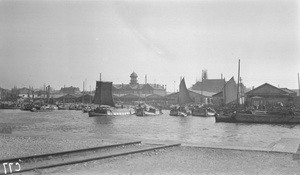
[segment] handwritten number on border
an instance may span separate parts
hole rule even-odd
[[[9,173],[13,173],[14,170],[16,172],[21,170],[21,164],[20,166],[19,162],[15,162],[17,163],[3,163],[4,173],[5,174]],[[12,169],[12,166],[14,165],[18,166],[18,169]],[[7,164],[9,168],[8,170],[10,171],[8,173],[7,169]]]

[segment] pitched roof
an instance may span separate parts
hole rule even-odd
[[[190,88],[190,89],[187,90],[190,91],[204,96],[211,97],[215,94],[217,93],[204,91],[198,90],[194,90]]]
[[[201,82],[199,81],[195,83],[192,87],[193,90],[202,90],[204,91],[217,93],[221,91],[225,84],[225,80],[223,79],[205,79]]]
[[[113,84],[113,88],[117,89],[132,90],[138,89],[139,90],[147,88],[151,88],[147,90],[154,89],[164,89],[164,87],[162,85],[158,84],[152,84],[146,83],[148,84]]]
[[[196,90],[192,90],[191,88],[187,90],[190,91],[188,92],[199,94],[197,95],[201,95],[207,97],[213,97],[211,96],[216,93],[212,92],[202,91],[203,92]],[[166,96],[168,97],[175,95],[180,93],[178,92],[174,92],[169,94]]]
[[[286,91],[282,89],[276,87],[270,84],[267,83],[263,84],[256,88],[244,94],[248,95],[252,95],[253,93],[253,95],[264,94],[262,95],[267,94],[272,94],[276,93],[280,95],[286,95],[291,94]]]
[[[279,88],[290,94],[295,94],[298,93],[294,91],[287,88]]]

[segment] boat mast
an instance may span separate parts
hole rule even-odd
[[[239,58],[238,65],[238,78],[237,91],[237,98],[236,107],[238,110],[239,104],[239,91],[240,77],[240,60]]]
[[[224,98],[223,102],[223,106],[227,105],[226,104],[226,80],[224,76],[224,81],[223,94],[223,100]]]
[[[45,95],[46,97],[46,91],[45,82],[44,85],[44,91],[43,95],[44,99],[43,97],[43,103],[45,103],[45,97],[46,99]]]
[[[92,98],[91,93],[92,95],[91,90],[91,84],[90,86],[90,105],[92,100],[91,99]]]
[[[202,70],[202,75],[201,80],[202,78],[201,83],[201,102],[202,104],[200,105],[203,105],[203,88],[204,78],[203,73],[204,75],[204,70]]]
[[[65,96],[64,92],[65,90],[65,86],[64,84],[63,95],[63,108],[65,105]]]
[[[298,74],[298,85],[299,95],[297,96],[300,96],[300,86],[299,73]]]
[[[84,103],[84,96],[85,88],[84,90],[85,82],[83,80],[83,88],[82,99],[82,103]]]

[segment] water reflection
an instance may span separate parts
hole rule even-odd
[[[103,116],[99,117],[92,117],[92,118],[97,125],[98,125],[113,124],[113,120],[116,118],[113,116]]]

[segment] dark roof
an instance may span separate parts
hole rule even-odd
[[[215,93],[203,91],[202,92],[197,90],[188,89],[189,92],[194,93],[198,95],[201,95],[207,97],[212,97],[213,93],[214,95]],[[179,94],[179,92],[175,92],[168,94],[167,97],[168,97]]]
[[[290,94],[295,94],[298,93],[294,91],[287,88],[279,88]]]
[[[113,88],[117,89],[130,90],[139,89],[139,90],[148,88],[150,88],[146,90],[155,89],[164,89],[162,85],[158,84],[113,84]]]
[[[77,98],[81,95],[76,95],[78,94],[74,95],[76,94],[66,94],[68,95],[64,95],[57,98],[67,98],[65,99],[73,98]]]
[[[225,80],[223,79],[205,79],[201,82],[195,82],[197,83],[192,86],[193,91],[194,90],[202,90],[204,91],[217,93],[221,91],[225,84]]]
[[[250,91],[244,94],[250,95],[254,94],[258,94],[254,91],[259,91],[261,89],[265,87],[269,87],[273,89],[277,90],[277,92],[279,92],[281,94],[291,94],[286,91],[280,88],[276,88],[278,87],[272,85],[268,83],[264,83],[266,84],[263,84],[254,89],[253,89]]]

